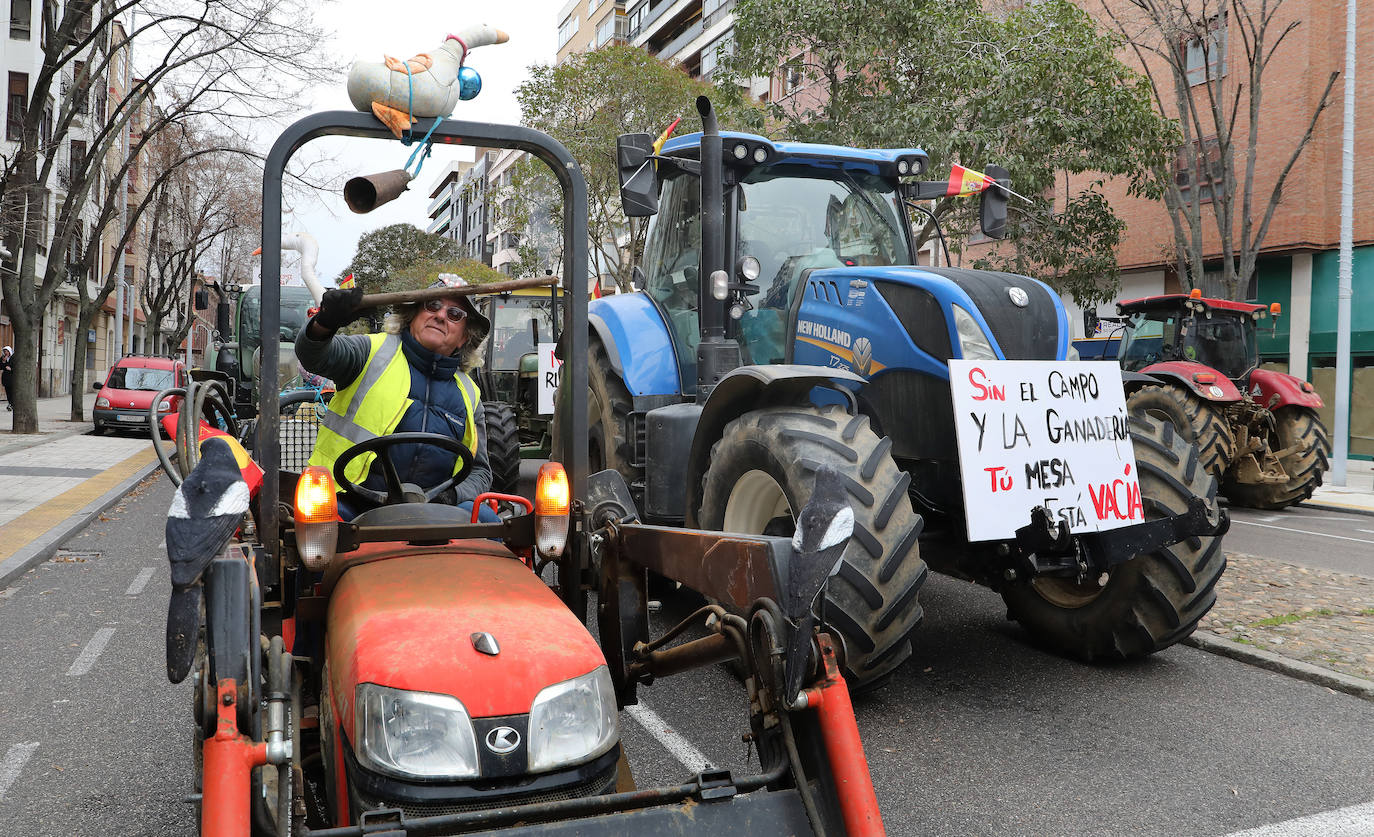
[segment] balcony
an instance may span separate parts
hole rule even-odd
[[[704,24],[703,20],[698,20],[667,44],[657,54],[662,59],[671,61],[679,60],[678,53],[683,50],[704,31]]]
[[[434,218],[437,213],[442,212],[451,202],[455,185],[451,183],[444,187],[438,196],[430,203],[426,213],[428,217]]]
[[[684,11],[693,6],[700,8],[701,0],[662,0],[656,4],[650,0],[651,8],[644,13],[637,32],[631,32],[630,37],[635,45],[643,46],[648,39],[670,21]]]

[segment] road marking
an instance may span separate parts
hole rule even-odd
[[[11,784],[18,778],[27,762],[39,746],[39,742],[27,742],[11,745],[0,765],[0,800],[3,800],[5,794]]]
[[[1225,837],[1363,837],[1374,832],[1374,802],[1324,812],[1231,834]]]
[[[625,706],[625,711],[664,746],[675,758],[694,773],[700,773],[711,768],[712,762],[690,742],[674,730],[659,716],[643,704]]]
[[[141,569],[126,591],[126,596],[137,596],[142,592],[152,577],[157,568],[154,567],[146,567]]]
[[[1374,540],[1349,537],[1279,526],[1272,525],[1250,521],[1238,520],[1232,521],[1239,524],[1285,531],[1293,533],[1324,537],[1374,545]]]
[[[115,632],[115,627],[106,627],[98,630],[78,656],[67,673],[70,676],[79,676],[87,674]]]

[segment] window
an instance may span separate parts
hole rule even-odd
[[[579,26],[579,21],[575,13],[570,15],[560,24],[558,34],[558,48],[560,49],[567,44],[573,35],[577,34]]]
[[[44,109],[42,119],[40,123],[40,135],[42,144],[45,148],[51,144],[54,124],[54,105],[53,100],[49,99]]]
[[[31,0],[11,0],[10,7],[10,39],[29,40],[31,36],[31,27],[32,7]]]
[[[803,80],[802,60],[800,56],[785,63],[782,69],[782,95],[789,95],[801,87]]]
[[[723,59],[733,54],[733,37],[727,34],[708,45],[703,49],[701,54],[700,75],[706,76],[713,72],[719,65]]]
[[[1196,85],[1219,78],[1225,74],[1226,46],[1226,22],[1224,14],[1208,18],[1206,37],[1185,37],[1179,44],[1186,70],[1187,81],[1189,85]]]
[[[627,38],[634,38],[639,32],[642,26],[644,18],[648,10],[649,6],[649,2],[643,2],[638,5],[629,12],[628,17]]]
[[[625,39],[627,31],[626,19],[622,14],[614,13],[606,16],[598,26],[596,38],[596,47],[602,46],[614,38]]]
[[[57,13],[55,0],[43,0],[42,10],[41,33],[40,45],[46,50],[48,44],[49,35],[56,30]]]
[[[70,92],[73,102],[74,113],[83,115],[87,113],[89,108],[89,93],[91,85],[91,80],[84,77],[86,66],[84,62],[76,61],[73,65],[73,78]]]
[[[722,7],[728,4],[731,0],[704,0],[703,4],[702,13],[703,19]]]
[[[87,9],[78,20],[73,33],[74,38],[78,39],[82,39],[86,37],[90,34],[92,26],[92,13],[91,9]]]
[[[26,73],[20,73],[10,72],[9,79],[8,106],[6,124],[6,139],[12,141],[22,141],[23,126],[26,114],[28,99],[28,77]]]
[[[588,0],[587,11],[587,16],[589,21],[596,10],[601,0]]]
[[[1185,199],[1195,200],[1199,203],[1211,201],[1213,184],[1221,184],[1224,178],[1224,168],[1218,141],[1215,136],[1181,146],[1176,154],[1174,182],[1185,195]],[[1196,198],[1190,197],[1190,190],[1197,188]]]

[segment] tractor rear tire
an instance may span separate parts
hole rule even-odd
[[[1157,420],[1172,422],[1177,433],[1197,446],[1201,463],[1208,473],[1220,480],[1234,457],[1234,436],[1224,415],[1212,404],[1176,385],[1149,385],[1132,392],[1128,398],[1129,411],[1143,413]]]
[[[1259,509],[1276,510],[1300,503],[1310,497],[1315,489],[1322,484],[1331,449],[1328,433],[1315,411],[1301,407],[1286,407],[1274,411],[1275,428],[1270,438],[1271,450],[1282,450],[1294,445],[1300,445],[1298,451],[1279,460],[1289,477],[1286,483],[1248,484],[1228,482],[1222,486],[1222,491],[1233,505]]]
[[[703,486],[703,500],[698,519],[703,529],[756,534],[791,534],[786,517],[795,518],[812,494],[816,469],[827,464],[842,475],[855,516],[855,528],[836,579],[828,583],[822,617],[844,645],[844,671],[853,690],[862,691],[881,685],[911,654],[910,635],[924,617],[917,595],[928,574],[917,544],[924,520],[913,509],[907,493],[911,478],[899,469],[889,454],[890,441],[873,433],[867,416],[851,416],[840,407],[776,407],[749,412],[727,425],[721,438],[713,447]]]
[[[1186,638],[1215,603],[1215,588],[1227,564],[1220,537],[1191,537],[1177,544],[1135,556],[1111,569],[1105,587],[1094,577],[1078,583],[1072,579],[1044,578],[1010,584],[1001,589],[1009,614],[1036,640],[1053,651],[1089,662],[1138,658],[1164,649]],[[1151,520],[1186,512],[1189,499],[1196,495],[1207,500],[1209,520],[1217,522],[1216,480],[1203,469],[1196,447],[1176,432],[1172,424],[1133,414],[1130,425],[1145,518]]]
[[[607,469],[614,469],[623,477],[637,503],[642,504],[643,467],[634,465],[631,424],[632,400],[627,387],[612,367],[606,349],[597,338],[592,338],[589,343],[588,360],[589,397],[587,401],[589,437],[589,475]],[[560,392],[556,404],[552,430],[552,458],[567,465],[571,461],[562,449],[562,433],[569,420],[570,401]],[[565,375],[563,381],[570,381],[570,376]]]
[[[493,401],[482,401],[485,416],[487,452],[492,475],[491,490],[498,493],[517,494],[521,459],[520,454],[519,431],[515,411],[509,404]]]

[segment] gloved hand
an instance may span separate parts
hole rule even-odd
[[[361,288],[356,287],[348,289],[331,289],[326,291],[322,298],[319,312],[313,320],[328,331],[336,331],[358,319],[362,312],[361,303],[363,292]]]

